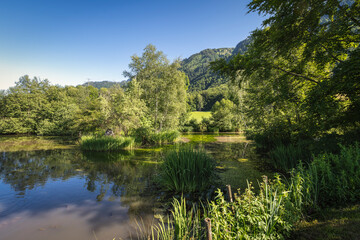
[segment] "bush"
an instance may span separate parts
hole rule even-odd
[[[97,151],[117,151],[123,149],[128,149],[133,147],[135,142],[133,137],[123,137],[119,136],[115,137],[109,136],[82,136],[80,140],[80,146],[82,150]]]
[[[166,190],[185,193],[201,192],[209,188],[215,179],[215,162],[212,157],[207,154],[204,150],[196,150],[190,147],[182,147],[178,151],[174,150],[167,153],[164,158],[164,162],[161,167],[160,170],[159,182]]]

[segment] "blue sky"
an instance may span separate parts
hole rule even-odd
[[[127,67],[133,54],[140,55],[147,44],[152,43],[172,60],[178,57],[185,58],[204,49],[210,48],[233,47],[240,41],[246,38],[250,32],[260,26],[263,18],[254,13],[247,14],[246,4],[249,0],[187,0],[147,1],[135,0],[131,1],[115,0],[0,0],[0,89],[6,89],[15,84],[19,77],[26,74],[49,79],[52,84],[69,85],[82,84],[88,80],[95,81],[105,80],[120,81],[124,79],[122,73]]]

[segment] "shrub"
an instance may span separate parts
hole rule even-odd
[[[170,191],[191,193],[194,192],[200,192],[205,190],[215,181],[215,162],[212,157],[207,154],[204,150],[196,150],[190,147],[183,147],[178,150],[179,151],[173,150],[167,153],[164,158],[164,162],[161,166],[159,180],[160,184],[166,189]]]
[[[123,149],[128,149],[133,147],[134,145],[134,138],[130,137],[123,137],[119,136],[115,137],[107,136],[82,136],[80,140],[80,146],[82,150],[97,151],[117,151]]]

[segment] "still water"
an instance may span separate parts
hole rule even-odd
[[[164,149],[143,149],[113,153],[103,153],[83,152],[78,149],[73,141],[58,138],[2,137],[0,141],[0,239],[38,239],[125,239],[135,236],[139,224],[149,226],[154,220],[154,215],[161,212],[161,205],[158,199],[161,193],[153,184],[159,167]],[[235,188],[245,189],[247,180],[255,182],[265,173],[261,160],[255,154],[253,146],[242,135],[183,135],[184,144],[193,144],[206,149],[218,161],[218,168],[221,184],[230,184]],[[167,146],[165,150],[175,146]]]

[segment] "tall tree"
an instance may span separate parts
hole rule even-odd
[[[157,130],[176,128],[179,123],[179,119],[181,114],[185,113],[186,109],[186,91],[188,79],[184,73],[178,70],[180,66],[178,59],[171,64],[162,51],[157,51],[155,46],[151,45],[147,45],[141,57],[134,55],[131,57],[132,61],[129,65],[130,71],[125,71],[124,76],[132,79],[132,80],[136,79],[139,88],[141,88],[141,99],[143,99],[148,109],[149,116],[153,127]]]

